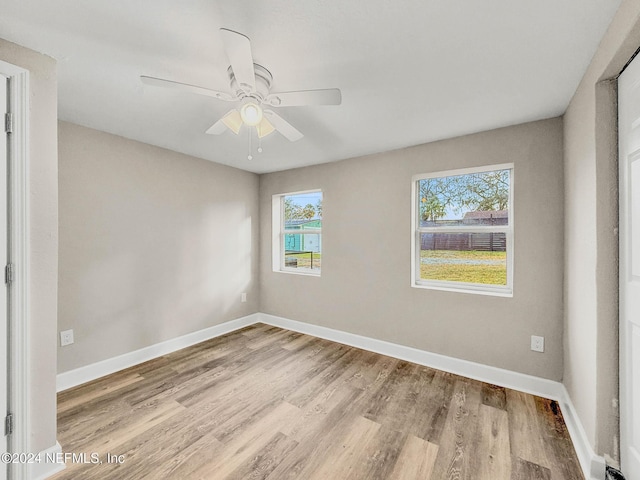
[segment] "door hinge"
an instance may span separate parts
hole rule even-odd
[[[13,133],[13,117],[11,113],[5,113],[5,132],[8,133]]]
[[[10,263],[5,266],[5,284],[10,285],[13,281],[13,275],[14,277],[13,271],[13,267],[11,263]]]
[[[13,415],[10,413],[6,415],[5,422],[5,435],[9,435],[13,433]]]

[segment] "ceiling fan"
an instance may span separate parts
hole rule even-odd
[[[270,91],[273,78],[270,72],[261,65],[254,63],[249,38],[243,34],[224,28],[220,28],[223,42],[230,64],[227,70],[231,93],[224,92],[178,82],[141,75],[141,81],[146,84],[174,89],[213,97],[225,101],[238,103],[237,107],[228,112],[208,129],[205,133],[218,135],[229,129],[237,135],[243,125],[256,128],[258,138],[263,138],[276,130],[290,141],[294,142],[302,138],[303,134],[269,107],[285,107],[319,105],[341,105],[341,92],[338,88],[327,89],[294,91],[275,93]]]

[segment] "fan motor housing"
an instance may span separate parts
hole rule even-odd
[[[263,66],[254,63],[255,79],[255,91],[247,91],[240,86],[236,79],[231,66],[228,67],[228,73],[230,80],[230,88],[238,98],[242,99],[246,97],[250,97],[255,99],[261,104],[269,93],[273,78],[271,73]]]

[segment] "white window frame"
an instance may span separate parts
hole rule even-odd
[[[322,229],[306,230],[285,230],[284,225],[284,197],[308,193],[322,193],[324,198],[323,190],[319,189],[314,189],[272,195],[272,267],[274,272],[313,276],[317,277],[321,276],[321,269],[315,269],[299,267],[294,268],[285,266],[285,256],[284,241],[285,235],[290,234],[304,235],[305,234],[313,234],[322,236]]]
[[[411,287],[418,288],[507,297],[513,297],[514,232],[514,203],[513,199],[514,183],[514,163],[501,164],[436,172],[414,175],[412,179],[411,212]],[[509,193],[509,218],[508,225],[492,226],[483,226],[421,227],[419,221],[419,193],[418,182],[424,179],[445,177],[487,172],[497,170],[510,170]],[[420,234],[425,233],[482,233],[485,232],[505,233],[506,238],[507,276],[507,286],[438,280],[424,280],[419,278],[420,272]]]

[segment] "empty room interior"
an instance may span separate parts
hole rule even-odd
[[[640,479],[640,293],[639,230],[640,86],[640,3],[636,0],[568,0],[464,2],[375,0],[364,2],[317,1],[61,2],[2,0],[0,10],[0,80],[5,83],[3,153],[6,282],[2,378],[5,431],[0,479],[454,479]]]

